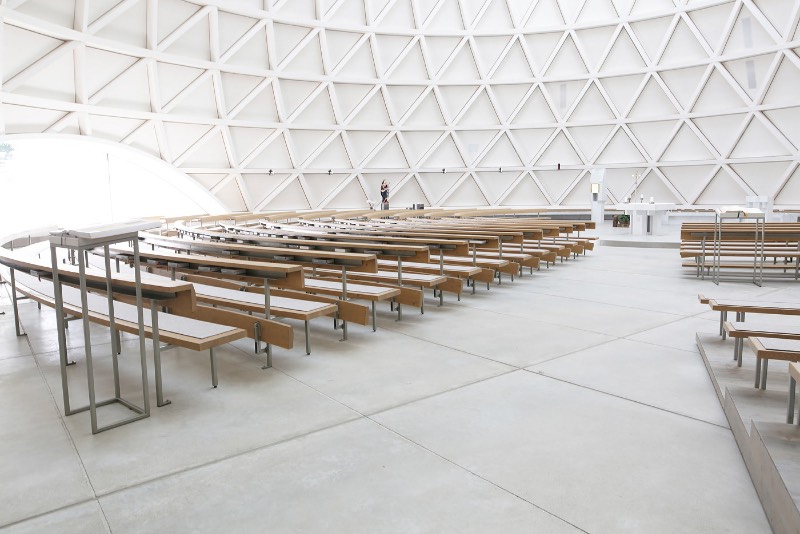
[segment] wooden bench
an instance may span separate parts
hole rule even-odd
[[[213,348],[247,336],[246,330],[240,328],[154,311],[150,318],[145,314],[145,335],[153,341],[157,400],[158,407],[171,403],[164,398],[160,354],[162,349],[160,345],[162,341],[196,351],[209,350],[211,367],[212,387],[219,385]],[[12,291],[18,291],[35,301],[49,307],[56,308],[55,294],[52,282],[21,272],[17,274]],[[135,334],[139,333],[137,306],[117,301],[114,305],[113,326],[115,330]],[[106,296],[89,293],[87,299],[90,321],[108,327],[112,326],[112,319],[108,314],[108,300]],[[81,294],[79,289],[64,284],[62,288],[63,303],[61,312],[75,317],[82,318]],[[114,359],[120,351],[119,340],[112,336],[112,351]]]
[[[789,362],[788,369],[790,377],[789,394],[789,398],[787,414],[787,424],[793,424],[795,409],[796,384],[799,379],[800,381],[800,365],[796,362]],[[800,426],[800,414],[798,414],[798,423]]]
[[[796,327],[785,325],[778,326],[769,324],[753,324],[737,321],[725,321],[723,325],[724,330],[729,336],[735,340],[734,347],[734,360],[738,362],[738,366],[742,367],[742,350],[744,339],[751,337],[763,337],[800,340],[800,326]]]
[[[783,361],[796,362],[800,360],[800,341],[776,338],[750,337],[748,342],[755,354],[757,359],[755,377],[755,388],[766,389],[768,365],[769,360],[779,360]]]
[[[697,296],[701,304],[708,304],[712,310],[720,312],[720,334],[724,340],[727,334],[724,328],[724,323],[727,319],[728,312],[736,312],[736,321],[744,321],[747,314],[766,314],[789,315],[800,315],[800,306],[794,303],[759,301],[711,299],[701,294]]]

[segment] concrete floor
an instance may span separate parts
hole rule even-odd
[[[54,314],[27,301],[20,305],[27,338],[16,338],[7,293],[0,301],[0,386],[0,524],[15,532],[635,532],[770,532],[769,526],[694,341],[696,331],[716,331],[716,315],[697,302],[697,294],[768,298],[800,294],[797,283],[769,282],[762,289],[746,283],[713,284],[682,273],[677,250],[601,246],[586,256],[456,300],[451,297],[441,309],[429,293],[424,316],[410,310],[399,323],[386,307],[380,307],[378,332],[351,325],[349,341],[341,343],[329,320],[312,320],[313,354],[304,356],[301,327],[293,350],[275,350],[274,368],[263,371],[247,340],[217,350],[220,387],[211,389],[207,354],[177,349],[164,353],[165,391],[172,405],[154,409],[151,418],[92,436],[87,412],[63,418]],[[74,404],[86,397],[81,325],[73,321],[67,334],[77,366],[69,368]],[[92,332],[99,392],[110,392],[109,336],[100,329]],[[136,400],[135,342],[128,336],[123,361],[124,393]],[[101,410],[102,422],[122,413],[114,407]]]

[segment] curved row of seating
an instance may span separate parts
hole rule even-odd
[[[145,336],[197,351],[211,350],[212,384],[218,383],[212,348],[245,336],[255,340],[255,353],[267,352],[266,366],[271,366],[271,347],[293,348],[294,336],[293,320],[304,323],[307,355],[311,353],[309,321],[328,318],[346,341],[350,324],[378,328],[377,306],[385,302],[400,321],[405,307],[424,313],[427,290],[444,306],[446,293],[461,300],[465,290],[512,281],[535,270],[574,258],[593,249],[593,238],[579,235],[593,226],[584,221],[552,221],[546,218],[525,216],[510,217],[508,212],[489,217],[432,211],[416,217],[366,218],[354,213],[282,213],[277,220],[264,214],[217,216],[190,221],[166,219],[159,230],[139,233],[139,253],[145,302],[153,301],[154,318],[146,324]],[[91,293],[90,321],[124,332],[138,333],[137,325],[130,322],[132,246],[115,245],[106,248],[117,265],[110,274],[97,256],[86,255],[86,273]],[[13,252],[0,248],[0,264],[6,268],[3,277],[12,281],[15,309],[18,293],[53,308],[57,301],[47,287],[52,287],[52,263],[37,258],[35,245],[31,250]],[[58,257],[62,283],[78,286],[74,257]],[[74,317],[80,316],[79,292],[67,290],[61,313]],[[108,300],[106,279],[110,278],[113,299],[121,303],[114,308],[113,320],[100,308]],[[158,363],[158,398],[161,406],[160,367]]]

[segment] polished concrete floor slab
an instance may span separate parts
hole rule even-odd
[[[27,338],[15,337],[6,285],[0,290],[0,398],[0,499],[13,506],[0,508],[0,527],[10,532],[256,531],[285,532],[767,532],[768,526],[729,429],[719,423],[719,403],[691,344],[696,331],[715,332],[718,316],[697,303],[697,293],[743,298],[793,298],[796,290],[789,283],[715,285],[683,275],[676,250],[600,247],[586,256],[469,294],[458,301],[450,294],[441,309],[428,297],[424,314],[406,308],[402,322],[383,305],[378,310],[378,331],[351,324],[346,342],[328,319],[311,321],[312,355],[305,356],[302,328],[296,321],[295,349],[275,349],[273,369],[262,369],[265,357],[253,355],[253,342],[243,339],[216,350],[220,387],[211,388],[208,353],[174,349],[163,353],[165,395],[173,404],[156,408],[152,354],[147,342],[151,418],[92,436],[87,412],[64,418],[54,311],[24,301],[19,310]],[[73,404],[86,402],[86,372],[82,324],[72,322],[67,337],[74,366],[67,370]],[[113,394],[109,332],[91,327],[98,396]],[[121,371],[123,395],[142,403],[137,340],[125,335]],[[117,406],[99,410],[105,422],[126,414]]]
[[[575,528],[520,498],[470,473],[371,421],[363,419],[216,463],[169,478],[156,480],[129,490],[104,497],[100,500],[113,532],[253,532],[258,531],[281,532],[528,532],[559,533],[580,532]],[[166,508],[171,514],[159,513]]]
[[[621,339],[527,368],[532,371],[591,389],[608,393],[649,406],[691,417],[721,426],[727,426],[727,421],[713,391],[709,377],[702,359],[699,354],[623,339]]]
[[[447,459],[503,487],[588,532],[638,531],[643,532],[770,532],[769,527],[736,446],[727,429],[528,372],[519,371],[407,406],[390,410],[374,417],[381,423]]]

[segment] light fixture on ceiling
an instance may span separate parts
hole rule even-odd
[[[327,172],[328,175],[331,175],[332,174],[332,170],[330,168]]]
[[[443,175],[444,174],[445,174],[446,171],[444,167],[442,170]]]
[[[269,175],[273,175],[273,171],[271,168],[268,173]]]

